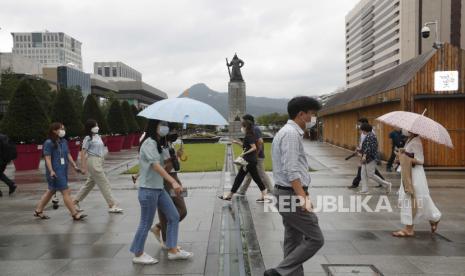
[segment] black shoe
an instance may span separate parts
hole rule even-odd
[[[378,186],[375,187],[377,188],[382,188],[383,186],[382,185],[378,185]]]
[[[17,188],[17,186],[15,185],[11,186],[9,188],[9,195],[13,194],[16,190]]]
[[[0,198],[1,196],[2,198],[3,194],[0,190]]]
[[[270,270],[266,270],[264,273],[264,276],[281,276],[281,274],[280,274],[274,269],[268,269]]]
[[[354,189],[358,188],[358,185],[352,185],[347,187],[349,189]]]

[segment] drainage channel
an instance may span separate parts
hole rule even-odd
[[[221,218],[219,248],[219,268],[218,275],[229,276],[263,275],[264,265],[257,239],[250,210],[246,197],[233,197],[232,202],[223,202],[221,209]],[[226,153],[224,167],[221,178],[222,186],[218,189],[222,192],[226,192],[230,190],[236,173],[236,169],[233,163],[234,156],[232,147],[229,143],[226,147]]]

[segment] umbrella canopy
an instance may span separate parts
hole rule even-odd
[[[187,98],[173,98],[159,101],[149,106],[137,115],[143,117],[150,119],[156,119],[169,122],[173,122],[186,124],[207,125],[214,125],[219,126],[228,125],[228,123],[218,111],[209,105],[199,101]]]
[[[381,122],[392,126],[404,129],[412,133],[417,134],[423,138],[430,140],[436,143],[444,145],[450,148],[454,148],[449,134],[447,130],[439,123],[421,114],[403,111],[394,111],[381,116],[376,119]]]

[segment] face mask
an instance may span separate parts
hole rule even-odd
[[[402,129],[402,135],[406,136],[407,137],[411,136],[409,135],[411,134],[407,131],[408,130]]]
[[[162,137],[166,136],[169,132],[169,127],[167,126],[163,126],[163,125],[159,127],[159,129],[158,134]]]
[[[61,139],[62,138],[66,135],[66,131],[61,129],[60,129],[58,133],[58,135]]]
[[[94,127],[91,129],[92,133],[97,134],[99,131],[99,127],[97,126],[95,127]]]
[[[241,127],[241,131],[244,135],[246,132],[246,131],[244,127]]]
[[[306,122],[306,127],[307,129],[311,128],[316,125],[317,119],[314,115],[313,117],[312,115],[311,120],[310,122]]]

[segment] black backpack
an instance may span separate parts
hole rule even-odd
[[[0,134],[1,158],[1,159],[7,163],[17,158],[17,153],[16,146],[14,143],[10,143],[8,138],[6,135],[2,135]]]

